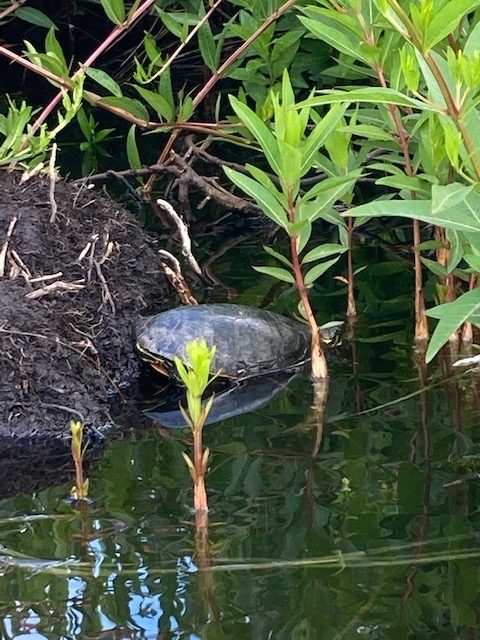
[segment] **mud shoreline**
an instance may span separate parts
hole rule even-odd
[[[21,184],[21,174],[1,172],[0,177],[0,439],[31,441],[68,437],[70,419],[82,419],[88,432],[101,434],[114,424],[109,405],[111,396],[121,397],[138,376],[140,364],[134,352],[133,327],[139,316],[160,311],[168,289],[154,244],[130,213],[98,191],[63,181],[55,183],[54,197],[58,210],[52,222],[52,202],[48,177],[37,177]]]

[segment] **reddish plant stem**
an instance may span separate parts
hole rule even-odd
[[[195,476],[196,474],[194,485],[194,503],[195,513],[203,520],[208,520],[208,504],[205,483],[205,471],[202,435],[202,430],[193,430],[193,437],[194,460]]]
[[[354,292],[354,274],[352,254],[352,240],[354,224],[352,218],[348,216],[347,221],[348,242],[347,259],[347,316],[352,318],[357,316]]]
[[[414,260],[415,286],[415,337],[417,341],[424,341],[428,339],[428,324],[425,312],[425,308],[423,292],[423,282],[421,258],[419,247],[421,241],[420,222],[417,220],[413,220]],[[394,123],[397,133],[405,164],[405,170],[408,176],[414,176],[415,172],[412,165],[409,150],[409,142],[402,124],[399,110],[397,106],[389,104],[388,108]],[[379,65],[375,65],[374,69],[382,87],[387,88],[387,83],[384,76],[383,68]],[[416,193],[411,191],[412,199],[416,199]]]
[[[100,55],[102,55],[116,40],[123,35],[126,30],[154,4],[155,0],[145,0],[132,15],[125,22],[115,27],[107,37],[87,59],[73,75],[71,79],[74,82],[83,71],[84,67],[90,67]],[[58,93],[43,110],[32,126],[32,135],[36,132],[60,101],[62,98],[62,94]]]

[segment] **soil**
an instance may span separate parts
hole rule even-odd
[[[70,419],[81,419],[91,433],[100,434],[113,425],[110,400],[115,395],[121,398],[127,388],[137,377],[141,366],[134,352],[133,327],[139,316],[159,311],[168,289],[154,245],[129,212],[99,192],[62,181],[55,184],[54,198],[59,209],[51,223],[52,206],[49,197],[50,181],[45,177],[35,177],[22,184],[20,174],[0,172],[0,440],[13,438],[24,443],[51,437],[68,437]]]

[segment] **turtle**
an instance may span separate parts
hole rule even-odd
[[[230,380],[240,380],[300,367],[310,359],[310,329],[306,325],[268,310],[230,303],[216,303],[174,308],[140,320],[136,327],[136,346],[141,358],[149,363],[158,371],[171,377],[177,377],[174,361],[175,356],[184,359],[185,344],[194,339],[205,339],[208,345],[217,347],[211,370]]]

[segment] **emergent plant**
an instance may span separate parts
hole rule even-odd
[[[326,379],[328,375],[327,365],[321,342],[321,335],[309,299],[308,290],[316,280],[330,268],[348,248],[348,234],[344,233],[345,225],[334,205],[349,196],[360,174],[360,170],[354,170],[342,175],[326,177],[307,190],[301,189],[301,179],[316,166],[319,151],[338,125],[345,111],[345,105],[333,105],[321,120],[307,107],[298,108],[287,71],[283,73],[281,94],[271,93],[274,123],[270,129],[251,108],[234,97],[230,98],[232,108],[259,145],[270,168],[278,178],[280,187],[276,185],[264,170],[259,167],[247,164],[246,168],[252,177],[230,168],[225,168],[226,174],[236,185],[253,198],[264,213],[289,235],[290,256],[286,257],[267,246],[266,251],[281,263],[283,267],[255,267],[258,271],[295,285],[299,291],[301,312],[307,320],[311,330],[312,372],[314,379]],[[330,243],[315,247],[304,253],[311,236],[313,223],[321,218],[339,226],[340,243]],[[311,116],[318,122],[308,129]]]

